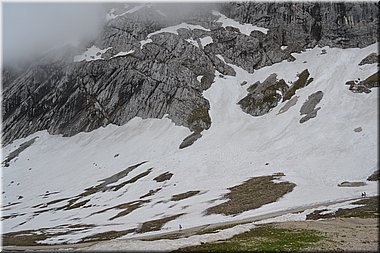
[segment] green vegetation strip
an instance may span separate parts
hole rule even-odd
[[[269,225],[265,225],[253,229],[249,231],[235,236],[227,240],[195,246],[188,247],[178,250],[178,252],[226,252],[249,251],[299,251],[305,249],[310,246],[319,241],[323,238],[320,232],[313,230],[293,230],[273,227]]]

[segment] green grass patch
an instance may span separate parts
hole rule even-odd
[[[276,228],[269,225],[265,225],[253,229],[249,231],[235,236],[227,240],[184,248],[177,251],[182,252],[192,251],[203,252],[225,252],[248,251],[300,251],[320,241],[323,237],[320,232],[313,230],[303,230],[299,229],[295,230],[290,229]]]
[[[275,183],[271,180],[276,179],[284,175],[282,174],[276,174],[269,176],[265,176],[255,177],[250,179],[239,185],[229,188],[230,192],[223,196],[228,199],[228,201],[218,205],[210,208],[206,210],[206,214],[213,214],[236,215],[246,211],[258,208],[262,206],[276,201],[287,193],[291,192],[296,184],[288,182],[283,182]]]

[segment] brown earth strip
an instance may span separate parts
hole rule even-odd
[[[284,174],[276,174],[278,175],[255,177],[250,179],[241,184],[228,189],[231,191],[223,197],[228,198],[228,201],[218,205],[207,209],[206,212],[208,214],[213,214],[236,215],[246,211],[258,208],[262,206],[276,201],[287,193],[291,192],[295,186],[295,183],[285,182],[274,183],[272,180],[277,179]]]

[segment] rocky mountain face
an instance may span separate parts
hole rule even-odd
[[[112,16],[97,39],[89,43],[87,47],[95,46],[100,49],[107,49],[98,60],[72,62],[73,58],[81,49],[66,51],[64,57],[36,62],[25,71],[16,75],[3,71],[3,145],[37,131],[46,129],[52,134],[74,135],[83,131],[90,131],[110,123],[118,125],[124,124],[134,117],[151,118],[161,118],[167,115],[176,124],[186,126],[197,135],[212,124],[209,114],[209,103],[201,93],[210,87],[216,74],[235,76],[235,70],[225,63],[231,63],[252,73],[256,69],[285,60],[292,61],[291,53],[316,45],[336,47],[364,47],[377,41],[378,3],[250,3],[227,3],[219,4],[219,11],[234,20],[269,29],[267,34],[260,31],[252,31],[249,36],[235,27],[228,26],[224,27],[218,20],[218,16],[210,10],[200,10],[177,19],[169,18],[153,6],[144,6],[135,11]],[[254,116],[266,113],[292,89],[291,85],[276,80],[275,76],[258,85],[248,93],[248,98],[241,102],[242,109]],[[184,23],[189,24],[178,28],[175,32],[156,32],[166,27]],[[258,104],[256,96],[263,96],[271,99],[261,99]],[[209,39],[209,43],[201,43],[205,39]]]
[[[364,47],[372,43],[377,40],[378,4],[374,2],[350,3],[346,2],[339,3],[305,2],[293,3],[289,2],[285,3],[251,3],[253,2],[239,3],[227,3],[223,5],[223,11],[228,16],[241,22],[250,23],[270,28],[268,36],[279,44],[287,45],[289,50],[301,50],[305,47],[313,47],[316,45],[344,48],[353,47]]]

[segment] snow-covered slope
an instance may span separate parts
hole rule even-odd
[[[199,225],[242,218],[314,203],[358,197],[365,190],[369,196],[377,194],[377,183],[365,180],[377,167],[377,106],[378,96],[376,87],[369,93],[352,93],[344,83],[349,80],[364,79],[378,70],[376,64],[358,65],[361,60],[369,54],[377,51],[377,44],[361,49],[314,48],[293,56],[297,59],[293,62],[283,62],[259,69],[252,74],[238,67],[231,65],[237,73],[235,77],[216,74],[215,83],[203,94],[210,102],[211,127],[192,145],[184,149],[178,148],[183,139],[191,133],[187,128],[174,125],[170,119],[134,119],[122,126],[109,125],[103,128],[69,137],[50,135],[45,131],[35,133],[25,138],[17,140],[3,148],[3,158],[7,157],[23,143],[36,137],[35,141],[2,169],[3,195],[3,216],[9,217],[3,221],[3,233],[44,228],[58,228],[65,231],[72,225],[82,224],[88,227],[52,237],[41,242],[48,243],[76,242],[83,238],[103,232],[133,229],[145,222],[179,214],[184,214],[165,224],[162,229],[166,231],[176,230],[181,223],[186,228]],[[233,217],[217,214],[205,215],[205,209],[227,201],[221,198],[231,186],[237,185],[254,176],[268,175],[281,171],[286,175],[282,179],[295,183],[297,187],[278,201]],[[246,86],[240,86],[244,80],[249,84],[265,80],[271,73],[277,73],[277,78],[289,82],[297,79],[297,73],[307,68],[314,79],[307,87],[297,90],[298,102],[284,113],[278,114],[286,102],[281,103],[266,115],[254,117],[243,112],[237,102],[247,95]],[[304,123],[300,123],[300,109],[310,94],[322,90],[323,96],[317,116]],[[197,195],[177,201],[171,200],[173,195],[189,191],[200,191]],[[337,187],[342,181],[366,181],[366,185],[361,187]],[[154,178],[167,172],[174,174],[169,180],[161,181]],[[138,206],[128,214],[115,217],[122,211],[134,204]],[[130,206],[124,209],[114,207],[126,203]],[[359,127],[363,128],[360,133],[353,130]],[[321,54],[322,49],[326,50],[327,54]]]

